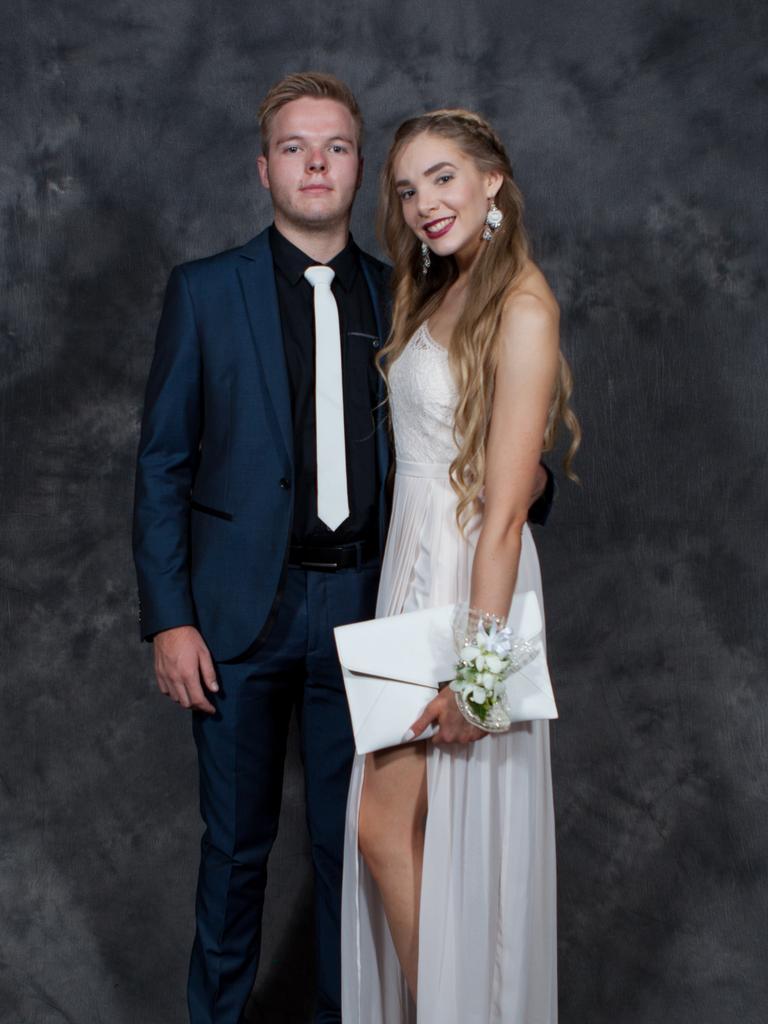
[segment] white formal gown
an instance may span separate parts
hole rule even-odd
[[[342,1019],[347,1024],[553,1024],[557,1021],[555,855],[548,722],[536,721],[463,747],[439,748],[427,742],[428,810],[420,907],[418,1007],[410,998],[397,958],[377,889],[358,850],[357,827],[365,757],[355,757],[348,803],[342,905]],[[468,599],[477,531],[464,540],[455,523],[456,497],[447,474],[456,449],[452,431],[456,392],[445,351],[422,324],[390,370],[389,386],[396,452],[396,472],[392,514],[378,596],[377,617]],[[541,579],[535,547],[526,525],[516,588],[536,591],[541,602]]]

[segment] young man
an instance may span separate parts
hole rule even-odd
[[[242,1018],[258,964],[267,858],[277,832],[286,740],[292,709],[298,712],[315,883],[318,1024],[340,1021],[340,896],[345,805],[354,744],[332,634],[333,626],[373,617],[386,522],[385,484],[389,463],[381,381],[373,361],[387,334],[387,267],[358,248],[348,233],[351,209],[362,175],[360,110],[349,88],[332,76],[310,73],[288,76],[270,90],[259,111],[263,148],[258,171],[274,205],[274,224],[243,247],[175,268],[169,282],[147,389],[137,468],[134,545],[140,592],[142,636],[154,639],[156,675],[161,691],[192,712],[200,769],[200,805],[205,825],[196,906],[197,925],[187,997],[192,1024],[237,1024]]]

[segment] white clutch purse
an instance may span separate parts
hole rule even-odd
[[[437,693],[439,683],[455,679],[457,661],[452,628],[455,604],[337,627],[334,631],[351,717],[357,753],[362,754],[402,743],[404,735]],[[542,618],[535,592],[530,591],[514,595],[508,621],[515,634],[540,646],[539,655],[508,678],[508,698],[504,706],[513,721],[557,718],[557,713],[542,642]],[[435,733],[431,726],[418,739],[425,739]]]

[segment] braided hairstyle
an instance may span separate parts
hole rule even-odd
[[[449,343],[449,360],[459,394],[453,431],[458,450],[450,469],[451,482],[458,499],[456,517],[462,530],[480,507],[479,497],[485,477],[485,452],[492,407],[495,375],[498,358],[498,333],[505,301],[529,259],[529,244],[523,223],[523,197],[514,179],[511,163],[501,140],[490,124],[477,114],[461,108],[441,109],[404,121],[397,130],[382,173],[378,217],[379,235],[393,265],[393,319],[389,337],[379,356],[379,368],[385,375],[419,325],[430,317],[459,273],[454,256],[441,257],[432,252],[428,274],[422,274],[420,242],[404,221],[394,168],[404,148],[423,132],[443,138],[457,145],[474,163],[480,173],[501,172],[503,181],[494,201],[503,215],[502,225],[495,233],[493,243],[482,245],[471,270],[465,305]],[[568,402],[573,387],[570,369],[561,352],[559,372],[553,392],[543,443],[544,452],[554,447],[559,422],[564,422],[573,437],[564,461],[566,474],[576,480],[571,465],[580,440],[580,426]]]

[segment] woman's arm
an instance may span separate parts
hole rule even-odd
[[[470,600],[470,607],[503,618],[507,616],[516,580],[521,547],[521,531],[528,517],[530,498],[538,469],[547,418],[559,364],[559,318],[556,304],[529,292],[514,294],[507,300],[500,327],[500,347],[486,457],[484,516],[473,565]]]
[[[490,430],[486,453],[485,512],[474,560],[469,607],[506,619],[516,581],[521,547],[521,532],[526,521],[537,472],[552,392],[559,366],[559,318],[556,304],[529,293],[521,293],[508,299],[501,323],[501,350],[497,369]],[[465,721],[459,711],[452,690],[445,688],[427,706],[406,737],[419,736],[430,723],[437,722],[440,728],[431,741],[438,744],[473,742],[489,734]]]

